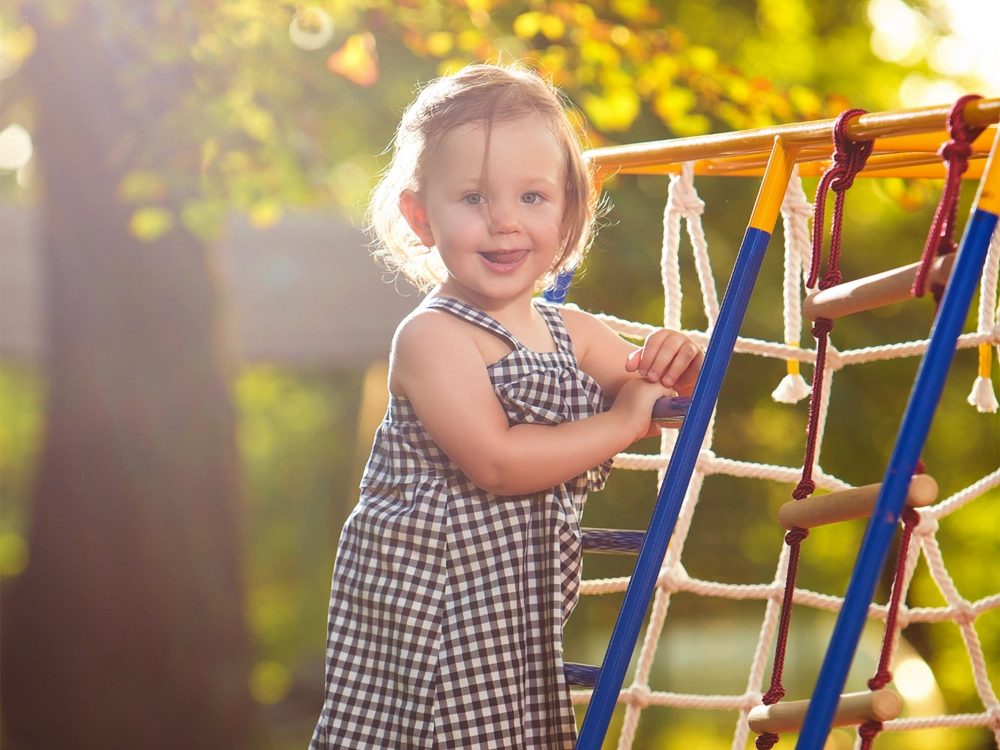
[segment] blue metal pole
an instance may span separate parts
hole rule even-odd
[[[952,273],[931,332],[928,348],[921,362],[874,512],[871,518],[824,660],[797,745],[797,750],[821,750],[825,744],[878,580],[902,510],[910,480],[922,450],[954,356],[958,337],[962,330],[997,221],[995,214],[977,208],[966,227]]]
[[[646,534],[581,728],[576,750],[599,750],[603,742],[670,538],[712,414],[762,260],[779,212],[781,202],[794,166],[795,150],[776,137],[755,206],[706,352],[702,369],[658,496]]]
[[[759,269],[771,234],[751,227],[746,232],[707,352],[690,407],[679,434],[624,601],[581,730],[576,750],[597,750],[601,747],[655,584],[657,576],[709,423]]]

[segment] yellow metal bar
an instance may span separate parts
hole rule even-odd
[[[981,181],[979,191],[974,206],[979,210],[986,211],[1000,217],[1000,130],[998,130],[986,168],[986,173]]]
[[[598,168],[610,173],[625,167],[653,166],[699,160],[770,152],[774,139],[779,137],[790,147],[802,148],[830,144],[835,120],[831,120],[794,123],[752,130],[594,149],[587,152],[586,157]],[[849,121],[844,130],[853,141],[939,132],[945,124],[952,105],[929,107],[861,115]],[[975,126],[986,126],[1000,121],[1000,98],[973,100],[967,104],[963,112],[966,122]]]
[[[790,146],[777,136],[774,140],[772,151],[749,223],[750,227],[769,233],[773,233],[782,202],[794,167],[797,148]]]
[[[876,154],[870,157],[865,168],[859,175],[873,177],[945,178],[945,166],[935,153],[917,153],[892,153]],[[695,174],[700,176],[717,175],[758,177],[762,175],[766,161],[761,155],[754,155],[694,161]],[[829,166],[828,154],[822,156],[812,149],[803,149],[806,153],[800,152],[796,159],[801,176],[820,176]],[[653,175],[680,174],[681,164],[669,164],[660,166],[623,168],[620,174],[640,174]],[[972,154],[967,172],[963,175],[964,179],[979,179],[982,175],[987,153]]]

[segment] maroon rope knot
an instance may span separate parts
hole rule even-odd
[[[867,683],[868,688],[873,691],[882,689],[892,681],[892,674],[887,670],[889,669],[880,668],[872,678]]]
[[[757,736],[755,743],[755,747],[759,750],[770,750],[777,744],[780,739],[779,735],[768,733]]]
[[[842,279],[842,275],[838,268],[830,271],[822,277],[818,285],[820,290],[828,289],[841,283]]]
[[[852,142],[846,134],[847,123],[853,118],[866,113],[864,109],[849,109],[838,116],[833,128],[834,148],[831,165],[822,176],[815,196],[812,235],[812,258],[809,276],[806,285],[810,289],[815,286],[819,274],[822,254],[826,191],[833,189],[836,194],[831,230],[831,246],[828,272],[824,280],[827,288],[840,283],[839,264],[843,212],[844,194],[853,184],[855,177],[864,167],[874,145],[873,140]]]
[[[914,508],[906,506],[902,512],[901,517],[905,530],[912,532],[913,528],[920,522],[920,513]]]
[[[860,745],[860,750],[870,750],[874,738],[883,730],[883,726],[882,722],[875,720],[867,720],[858,728],[858,734],[862,741]]]
[[[962,173],[965,172],[968,166],[968,160],[973,151],[971,142],[964,140],[949,140],[940,147],[937,153],[944,161],[956,161]]]
[[[799,527],[795,527],[786,533],[784,540],[789,546],[800,544],[809,536],[809,529]]]
[[[762,697],[762,703],[765,705],[772,705],[777,703],[785,696],[786,692],[785,688],[779,684],[771,687]]]
[[[802,500],[809,496],[814,492],[816,487],[815,483],[812,479],[806,478],[799,482],[792,494],[793,499],[798,500]]]
[[[911,290],[912,297],[922,297],[927,290],[928,278],[934,257],[954,252],[956,248],[953,238],[961,187],[961,177],[968,167],[968,160],[972,153],[972,144],[985,128],[969,126],[964,119],[964,108],[969,102],[983,97],[975,93],[958,98],[950,111],[947,121],[950,138],[937,152],[946,163],[945,185],[928,234]]]
[[[815,320],[811,331],[813,336],[818,339],[829,334],[834,329],[834,320],[828,318],[820,317]]]

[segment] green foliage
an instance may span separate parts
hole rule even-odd
[[[44,384],[36,369],[5,363],[0,369],[0,508],[0,577],[16,576],[27,566],[29,550],[27,544],[29,518],[29,497],[33,484],[43,432]]]
[[[258,646],[258,665],[251,684],[260,701],[273,704],[284,698],[291,687],[291,674],[312,667],[322,658],[325,635],[324,621],[336,543],[341,525],[357,498],[357,463],[355,435],[360,381],[358,375],[318,376],[296,375],[268,367],[246,368],[236,383],[235,399],[240,415],[238,438],[243,467],[247,505],[248,578],[249,586],[248,619]]]

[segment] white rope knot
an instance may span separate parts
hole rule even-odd
[[[696,461],[696,469],[704,474],[712,474],[716,460],[716,454],[711,450],[702,448]]]
[[[896,620],[898,629],[902,630],[908,627],[910,623],[910,609],[903,604],[898,607]]]
[[[694,187],[693,178],[693,164],[690,168],[682,168],[682,172],[678,175],[672,176],[668,193],[667,211],[679,213],[686,218],[695,218],[703,214],[705,207],[705,203],[698,195]]]
[[[651,690],[645,685],[634,685],[627,690],[632,703],[641,708],[645,708],[650,705],[652,698]]]
[[[938,521],[936,517],[929,513],[922,512],[917,510],[920,520],[913,529],[913,535],[923,537],[933,537],[936,533],[939,527]]]
[[[988,726],[995,731],[1000,731],[1000,707],[993,706],[986,711]]]
[[[665,566],[658,575],[656,585],[660,588],[670,593],[674,593],[681,589],[681,583],[687,576],[682,574],[678,574],[674,569]]]
[[[840,352],[829,341],[826,356],[826,367],[833,372],[837,372],[844,367],[844,360]]]
[[[965,625],[973,623],[977,617],[975,610],[970,603],[963,599],[953,607],[956,611],[954,618],[957,624]]]

